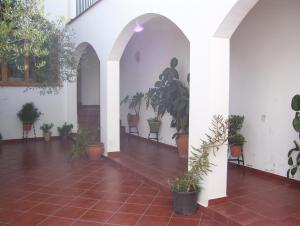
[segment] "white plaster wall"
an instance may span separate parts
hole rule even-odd
[[[300,32],[299,28],[300,22],[300,1],[296,0],[265,0],[259,2],[238,28],[231,40],[231,64],[230,87],[230,114],[236,114],[245,115],[245,122],[242,131],[246,138],[247,142],[244,149],[246,165],[262,170],[285,176],[288,168],[287,161],[287,153],[289,149],[293,148],[293,140],[298,140],[297,135],[292,126],[292,120],[295,114],[290,107],[290,103],[293,96],[299,92],[300,74],[300,66],[299,62],[300,56]]]
[[[180,75],[180,79],[186,83],[187,74],[189,73],[189,42],[181,31],[172,23],[165,20],[155,22],[152,24],[146,24],[143,32],[137,33],[132,37],[124,52],[120,62],[120,97],[121,101],[127,95],[133,95],[137,92],[141,92],[146,93],[149,89],[153,87],[159,76],[166,67],[169,67],[170,61],[173,57],[177,57],[179,62],[177,69]],[[169,126],[172,118],[167,112],[162,119],[162,125],[160,131],[159,138],[161,142],[171,145],[176,145],[172,135],[177,131]],[[138,125],[140,136],[147,138],[148,137],[149,129],[147,119],[156,116],[151,106],[147,110],[145,100],[143,100],[141,108],[139,125]],[[122,123],[128,130],[127,115],[130,111],[128,108],[128,104],[123,104],[121,107],[121,117]],[[139,53],[139,61],[136,59]]]
[[[68,0],[44,0],[44,5],[45,13],[47,14],[49,18],[55,18],[62,17],[68,18],[69,14],[69,4]]]
[[[100,63],[98,58],[95,52],[92,48],[93,47],[87,47],[86,51],[84,54],[80,63],[81,71],[81,80],[80,78],[81,84],[81,104],[84,105],[99,105],[100,103]]]
[[[43,113],[40,118],[36,123],[35,126],[37,134],[37,138],[42,136],[42,132],[39,127],[44,123],[54,123],[54,128],[52,129],[53,135],[58,135],[56,127],[62,125],[67,119],[66,115],[65,98],[64,100],[65,93],[63,89],[58,95],[46,95],[42,96],[35,90],[29,90],[24,93],[25,87],[0,87],[0,133],[2,133],[4,140],[11,139],[18,139],[22,138],[22,123],[18,118],[16,114],[21,109],[22,105],[29,102],[33,102],[39,111]],[[28,137],[33,137],[33,131],[31,131]]]
[[[119,105],[120,101],[119,88],[120,79],[119,74],[119,61],[127,43],[131,37],[135,19],[147,20],[148,13],[163,15],[175,23],[184,33],[190,42],[190,71],[191,75],[190,98],[190,116],[189,141],[190,145],[197,147],[207,131],[213,114],[228,114],[228,84],[221,84],[222,80],[218,80],[218,89],[211,83],[219,76],[227,76],[229,71],[226,67],[228,59],[218,59],[212,63],[210,57],[214,50],[216,55],[220,50],[221,54],[226,54],[228,44],[226,40],[230,37],[239,22],[258,0],[226,0],[222,1],[216,0],[206,1],[190,0],[189,3],[179,0],[154,0],[150,1],[130,0],[106,0],[101,1],[69,25],[74,29],[77,36],[75,40],[77,44],[88,42],[94,47],[101,62],[100,92],[101,112],[101,139],[105,144],[106,153],[120,150],[119,141]],[[220,169],[209,175],[209,184],[203,183],[204,188],[200,199],[201,205],[207,205],[209,199],[221,197],[227,195],[223,180],[219,180],[221,171],[223,171],[222,177],[226,174],[227,164],[226,156],[220,152],[213,161]],[[213,50],[211,41],[215,33],[226,41],[221,46]],[[214,71],[212,68],[221,66],[224,70]],[[221,187],[218,191],[208,189],[214,187]],[[222,23],[227,14],[226,23]],[[210,96],[214,91],[216,95]]]

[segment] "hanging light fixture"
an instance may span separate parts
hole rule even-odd
[[[134,28],[134,32],[139,33],[137,32],[142,32],[144,29],[144,27],[136,21],[135,27]]]

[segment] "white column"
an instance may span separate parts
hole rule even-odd
[[[220,114],[226,117],[228,116],[229,94],[229,40],[225,39],[202,40],[199,36],[194,43],[191,39],[191,50],[190,67],[191,71],[190,90],[190,120],[189,137],[190,151],[192,151],[191,146],[198,147],[201,145],[201,139],[205,139],[205,133],[210,133],[209,128],[211,125],[212,116],[216,114]],[[211,199],[221,198],[226,196],[227,175],[227,151],[226,147],[222,147],[216,154],[216,157],[212,154],[210,157],[210,161],[217,166],[212,167],[212,171],[201,183],[202,189],[199,198],[199,203],[204,206],[208,206],[208,201]]]
[[[107,152],[116,152],[120,151],[120,130],[119,126],[120,114],[120,99],[119,95],[120,89],[120,80],[119,76],[120,70],[119,61],[113,61],[111,60],[107,62],[107,71],[105,84],[106,84],[105,100],[106,104],[100,108],[106,108],[104,109],[106,117],[105,128],[103,132],[106,133],[105,142]]]

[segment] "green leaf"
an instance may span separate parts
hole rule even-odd
[[[174,57],[174,59],[173,57],[170,63],[170,65],[173,69],[174,68],[178,65],[178,59]]]
[[[293,164],[293,160],[291,156],[288,160],[288,165],[293,166],[294,162]]]
[[[299,96],[298,94],[294,96],[291,103],[291,106],[294,111],[300,111],[300,94]]]
[[[289,178],[290,174],[290,168],[287,172],[287,178]]]
[[[294,129],[298,132],[300,132],[300,117],[299,116],[295,116],[295,118],[293,120],[293,125]]]
[[[158,88],[162,87],[163,83],[161,81],[157,81],[154,86]]]
[[[290,170],[292,171],[290,171],[292,176],[294,176],[296,174],[298,167],[295,167]]]

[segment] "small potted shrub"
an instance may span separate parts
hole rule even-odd
[[[39,110],[35,107],[34,103],[30,102],[23,105],[21,109],[17,114],[18,117],[23,124],[23,131],[30,131],[32,127],[32,126],[39,118],[42,113],[38,111]]]
[[[85,153],[86,153],[89,159],[92,160],[98,160],[104,152],[104,147],[103,143],[97,142],[91,131],[87,129],[81,128],[79,128],[75,136],[75,141],[72,147],[71,152],[70,154],[71,158],[77,158],[81,156]]]
[[[151,105],[153,110],[156,114],[156,117],[147,119],[147,120],[149,127],[150,133],[158,133],[160,128],[161,124],[160,116],[158,115],[157,108],[157,96],[154,96],[155,92],[155,90],[156,89],[152,88],[145,94],[146,106],[148,110],[149,106],[150,105]]]
[[[149,127],[150,133],[158,133],[161,125],[161,120],[156,117],[155,118],[151,118],[147,119],[147,120]]]
[[[240,133],[239,132],[241,129],[243,125],[244,120],[244,116],[236,115],[230,115],[229,118],[229,136],[228,140],[230,151],[232,157],[238,157],[241,155],[242,151],[242,147],[243,145],[246,141],[244,136]]]
[[[57,127],[57,130],[59,134],[59,136],[65,140],[69,138],[69,137],[72,132],[73,126],[72,124],[67,124],[66,122],[61,126],[63,127]]]
[[[131,97],[132,96],[127,95],[121,102],[121,104],[128,103],[129,103],[129,109],[130,109],[134,110],[134,114],[128,113],[127,118],[128,122],[128,126],[131,127],[135,127],[138,125],[139,121],[139,116],[141,104],[144,96],[144,94],[140,92],[137,92],[136,94]]]
[[[242,147],[245,142],[246,142],[245,138],[242,134],[238,133],[236,133],[236,134],[230,137],[229,138],[228,140],[230,147],[231,156],[234,157],[239,157],[241,155],[242,151]]]
[[[53,128],[54,124],[53,123],[49,124],[45,123],[39,128],[43,131],[43,134],[44,140],[48,142],[49,141],[50,141],[52,133],[51,130]]]
[[[201,191],[200,184],[201,180],[211,171],[211,166],[213,165],[209,160],[209,156],[211,152],[214,153],[219,150],[219,147],[226,144],[228,137],[228,121],[224,120],[222,116],[214,116],[212,123],[212,128],[210,128],[211,133],[210,135],[206,135],[207,139],[202,141],[200,148],[194,150],[190,159],[190,170],[184,173],[169,181],[170,188],[173,195],[173,207],[176,214],[183,215],[191,215],[195,213],[197,209],[197,204],[199,192]]]

